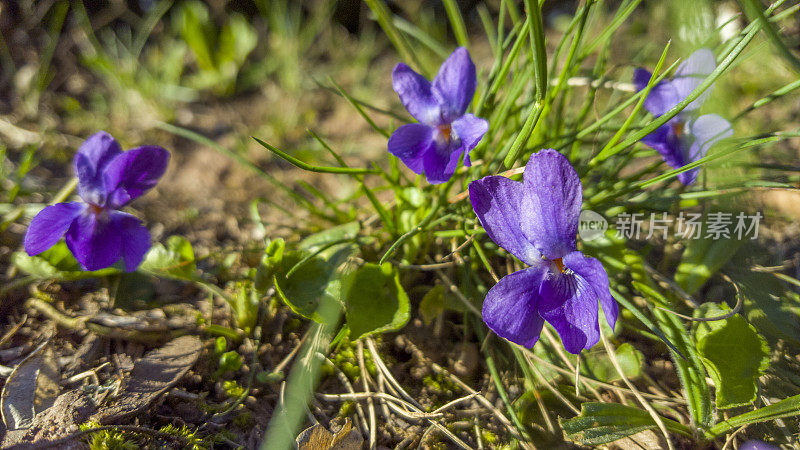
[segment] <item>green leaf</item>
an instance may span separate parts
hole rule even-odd
[[[275,287],[280,298],[297,314],[320,323],[324,320],[317,312],[322,303],[338,303],[340,298],[339,287],[339,278],[342,274],[341,267],[353,251],[352,247],[346,246],[327,259],[306,251],[295,251],[284,254],[280,264],[280,269],[274,277]],[[303,263],[287,277],[287,273],[300,262]]]
[[[733,264],[726,267],[726,273],[740,285],[741,294],[744,300],[744,305],[742,314],[773,347],[779,340],[783,341],[783,345],[790,345],[794,351],[800,350],[800,303],[797,299],[795,294],[787,291],[782,281],[774,274],[754,271],[748,266],[743,267]]]
[[[769,366],[769,348],[766,342],[742,316],[735,315],[725,320],[698,323],[694,332],[698,353],[716,387],[716,405],[718,409],[726,409],[749,404],[755,400],[757,392],[757,380]],[[696,312],[696,317],[711,317],[723,315],[731,310],[724,304],[705,303]]]
[[[281,238],[269,241],[265,249],[265,253],[262,257],[254,277],[254,286],[257,291],[264,293],[272,284],[274,274],[279,269],[282,262],[285,245],[285,241]]]
[[[215,31],[211,29],[207,9],[201,2],[195,1],[185,3],[181,11],[179,26],[180,31],[184,40],[188,45],[194,54],[199,67],[205,71],[214,71],[216,67],[212,53],[211,35]]]
[[[360,229],[360,225],[358,221],[354,221],[345,224],[332,227],[318,233],[311,235],[300,241],[299,248],[313,252],[322,250],[327,246],[337,243],[355,239]]]
[[[35,256],[29,256],[23,252],[15,252],[12,256],[12,263],[20,270],[30,275],[43,279],[63,279],[68,272],[62,271],[55,267],[43,254]]]
[[[262,297],[260,293],[257,289],[251,289],[252,284],[247,282],[239,282],[239,287],[233,297],[233,301],[230,303],[233,310],[237,327],[245,331],[245,333],[250,333],[256,324],[260,302]]]
[[[30,275],[40,279],[76,280],[85,278],[100,277],[120,273],[119,269],[112,267],[95,271],[83,271],[78,263],[69,250],[63,240],[41,254],[32,257],[23,252],[15,252],[12,256],[12,263],[20,270]]]
[[[796,395],[782,400],[771,405],[730,418],[717,424],[709,429],[709,433],[714,436],[719,436],[739,427],[750,424],[787,417],[800,415],[800,395]]]
[[[218,59],[220,62],[220,66],[227,63],[231,63],[235,64],[236,69],[243,64],[246,58],[257,45],[258,36],[254,28],[250,25],[245,17],[238,13],[232,13],[228,18],[228,22],[221,28],[219,39]]]
[[[419,306],[419,311],[424,323],[429,326],[437,316],[443,313],[445,306],[445,288],[441,285],[437,285],[425,294]]]
[[[687,293],[692,294],[701,288],[711,276],[715,273],[729,260],[733,257],[743,241],[724,239],[717,240],[705,239],[689,240],[680,263],[676,270],[675,280]]]
[[[355,339],[371,334],[401,329],[408,322],[410,305],[409,300],[401,284],[398,271],[389,264],[380,265],[369,263],[361,267],[345,280],[343,288],[347,323]]]
[[[658,309],[654,309],[653,314],[664,332],[679,350],[680,354],[671,349],[670,353],[681,383],[684,389],[688,408],[693,421],[697,426],[704,427],[710,426],[712,422],[712,402],[710,390],[706,382],[706,370],[684,325],[678,317]]]
[[[581,405],[581,414],[574,418],[566,420],[558,419],[567,439],[585,445],[597,445],[615,441],[645,430],[658,427],[648,412],[640,409],[616,403],[606,403],[586,402]],[[663,422],[668,430],[684,435],[691,436],[690,432],[686,426],[662,417]]]
[[[158,276],[183,280],[194,280],[196,269],[196,263],[195,258],[191,244],[185,237],[174,235],[168,238],[166,247],[159,243],[155,244],[146,255],[144,260],[141,264],[140,269]]]
[[[612,362],[609,356],[604,350],[600,352],[591,352],[585,359],[585,364],[581,364],[581,372],[585,375],[607,383],[621,379]],[[627,378],[635,378],[641,375],[643,366],[645,359],[643,354],[628,343],[624,343],[616,348],[616,357],[621,367],[623,372]]]

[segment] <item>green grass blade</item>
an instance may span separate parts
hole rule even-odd
[[[496,73],[493,70],[489,78],[492,80],[488,89],[483,92],[477,105],[475,115],[481,117],[487,104],[487,99],[495,95],[504,84],[513,64],[516,60],[526,39],[524,34],[530,23],[531,22],[527,19],[516,33],[516,38],[507,57],[499,67]],[[509,37],[514,36],[515,32],[509,33]]]
[[[303,205],[313,214],[324,219],[335,223],[338,222],[337,218],[328,215],[320,211],[314,204],[304,197],[300,195],[268,173],[241,155],[228,149],[214,141],[200,134],[185,128],[162,122],[157,122],[156,127],[173,134],[180,136],[211,148],[226,156],[230,157],[259,176],[277,187],[285,193],[291,198]]]
[[[671,44],[670,40],[665,47],[660,58],[655,67],[647,86],[642,90],[643,92],[631,113],[622,125],[608,142],[592,161],[599,162],[609,157],[614,146],[622,136],[628,129],[635,118],[638,114],[651,90],[656,84],[657,76],[660,72]]]
[[[515,139],[507,155],[504,160],[505,167],[509,169],[513,167],[521,151],[526,145],[536,125],[541,117],[545,106],[541,103],[537,103],[533,107],[525,123]]]
[[[530,21],[529,29],[532,57],[533,58],[535,78],[537,90],[536,95],[537,100],[541,101],[546,97],[548,87],[547,54],[545,46],[545,35],[541,7],[538,1],[530,0],[525,0],[525,4],[526,12]]]
[[[581,46],[583,36],[591,6],[594,2],[589,2],[583,6],[570,25],[568,29],[567,33],[577,26],[577,28],[568,53],[554,90],[556,94],[562,90],[570,73],[576,68],[573,65],[576,60],[577,50]],[[558,48],[554,57],[552,67],[553,73],[557,65],[557,55],[559,54]],[[566,40],[563,38],[559,45],[559,50]],[[550,96],[555,97],[555,93]]]
[[[381,203],[371,189],[363,182],[363,177],[356,175],[358,182],[384,224],[386,226],[390,233],[394,234],[396,231],[396,225],[391,215]],[[342,167],[348,167],[343,158],[330,147],[325,140],[312,131],[308,130],[309,134],[323,146],[337,161]]]
[[[454,34],[459,45],[463,47],[468,47],[468,38],[466,28],[463,17],[455,0],[443,0],[443,4],[450,22]]]
[[[270,151],[295,166],[304,170],[313,172],[322,173],[353,174],[376,174],[381,172],[375,169],[341,167],[321,166],[317,166],[311,165],[300,160],[273,146],[258,138],[251,136],[251,138]]]
[[[684,357],[680,351],[658,327],[634,305],[618,292],[612,289],[611,292],[616,301],[633,314],[649,331],[660,339],[673,351],[681,357]]]
[[[623,24],[639,4],[643,0],[635,0],[626,4],[622,4],[609,25],[599,34],[597,38],[591,40],[591,42],[584,50],[581,55],[581,59],[582,59],[589,55],[597,47],[605,44],[622,24]]]
[[[683,352],[684,358],[674,355],[672,359],[678,372],[679,378],[684,388],[688,407],[695,426],[707,428],[712,424],[712,402],[710,390],[706,382],[706,371],[695,350],[692,342],[684,326],[676,316],[660,310],[653,310],[654,315],[665,331]]]
[[[338,302],[321,302],[317,312],[322,319],[323,324],[313,322],[308,333],[312,338],[307,340],[300,353],[295,357],[293,366],[286,384],[284,398],[288,401],[280,402],[270,420],[262,442],[259,448],[263,450],[290,449],[294,448],[295,440],[306,417],[305,413],[307,406],[312,399],[316,386],[319,381],[321,364],[324,359],[318,357],[318,353],[327,354],[332,336],[341,313],[338,307]]]
[[[50,81],[49,67],[53,57],[69,7],[69,2],[65,1],[60,1],[54,5],[48,36],[48,43],[43,52],[39,62],[35,86],[40,94],[46,88]]]
[[[400,17],[394,16],[393,21],[394,25],[400,30],[412,37],[427,47],[435,53],[442,59],[446,59],[450,53],[444,45],[414,24]]]
[[[762,29],[778,52],[789,64],[796,72],[800,72],[800,60],[796,57],[782,40],[780,35],[767,18],[762,9],[760,1],[752,0],[738,0],[744,12],[751,21],[757,24]]]
[[[645,188],[659,182],[677,175],[678,174],[718,159],[726,157],[741,150],[774,142],[789,138],[800,137],[800,130],[792,132],[776,133],[761,137],[755,137],[751,139],[744,139],[741,144],[706,156],[696,161],[677,169],[672,170],[648,180],[641,181],[633,186],[636,188]]]
[[[329,78],[329,80],[335,87],[342,96],[350,103],[372,128],[380,133],[387,138],[391,135],[387,131],[378,126],[366,113],[363,109],[358,102],[357,102],[339,85],[332,79],[334,78]]]
[[[485,4],[478,4],[477,9],[481,23],[484,29],[484,33],[494,54],[495,59],[499,59],[500,55],[498,49],[499,36],[497,36],[493,25],[491,16]]]
[[[638,91],[629,98],[622,102],[608,113],[593,123],[583,128],[575,137],[577,139],[581,139],[596,131],[628,107],[638,101],[644,95],[644,91]],[[679,61],[676,61],[661,74],[660,74],[656,80],[656,84],[665,78],[669,72],[679,64]]]
[[[405,233],[396,240],[384,254],[381,258],[378,264],[382,265],[403,243],[417,234],[425,230],[428,225],[432,223],[438,212],[440,205],[439,199],[437,198],[427,215],[414,227]],[[441,221],[446,218],[443,217],[437,220]]]
[[[131,53],[137,61],[149,36],[161,20],[164,15],[172,8],[174,1],[172,0],[162,0],[151,7],[142,23],[138,28],[131,49]]]
[[[760,99],[736,115],[732,120],[733,123],[737,121],[747,114],[758,108],[762,107],[792,92],[800,87],[800,78],[776,90],[770,94]]]
[[[800,415],[800,395],[796,395],[782,400],[765,407],[760,408],[722,421],[709,429],[709,433],[715,436],[719,436],[744,425],[782,418]]]
[[[339,90],[335,87],[332,87],[317,80],[313,82],[318,86],[326,90],[355,103],[362,107],[386,116],[403,123],[409,123],[410,121],[407,116],[401,115],[389,110],[378,107],[364,101],[351,96],[347,97]]]
[[[391,13],[383,0],[364,0],[373,12],[379,24],[386,34],[389,39],[400,54],[402,60],[413,62],[421,71],[423,68],[421,62],[394,24]]]

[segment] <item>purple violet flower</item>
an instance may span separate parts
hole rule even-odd
[[[388,142],[388,150],[418,175],[424,173],[429,183],[438,184],[448,181],[455,172],[460,158],[464,154],[464,166],[470,166],[469,151],[475,147],[488,129],[488,121],[465,113],[474,95],[476,87],[476,70],[467,50],[459,46],[442,65],[432,83],[403,63],[397,64],[392,73],[393,86],[405,108],[420,122],[403,125],[394,132]]]
[[[576,355],[596,344],[600,340],[598,299],[612,330],[618,315],[618,306],[610,293],[608,276],[599,260],[584,255],[576,249],[576,238],[582,201],[582,186],[577,174],[565,156],[549,148],[532,155],[524,170],[523,183],[500,176],[490,176],[469,183],[469,195],[474,211],[491,239],[530,267],[505,276],[487,293],[482,310],[483,320],[497,335],[530,349],[537,342],[545,320],[551,324],[559,334],[566,350]]]
[[[151,245],[149,232],[136,217],[118,210],[153,187],[166,170],[170,154],[159,146],[143,146],[123,152],[119,144],[108,133],[101,131],[88,138],[80,147],[73,162],[78,181],[77,191],[84,202],[60,203],[46,207],[33,218],[24,239],[25,251],[31,256],[39,254],[53,246],[66,234],[66,244],[84,270],[97,270],[108,267],[123,258],[126,271],[135,271]]]
[[[704,157],[707,151],[714,143],[733,134],[731,123],[716,114],[709,114],[696,117],[695,113],[702,105],[710,93],[710,87],[697,99],[692,102],[681,112],[641,141],[659,152],[667,164],[673,168],[677,169]],[[672,80],[663,80],[652,88],[644,103],[644,108],[656,117],[663,115],[688,96],[716,67],[714,55],[709,49],[701,48],[679,65]],[[637,91],[644,90],[652,74],[645,69],[637,68],[634,72],[633,81]],[[685,185],[692,185],[695,181],[700,168],[695,168],[677,175],[678,180]]]

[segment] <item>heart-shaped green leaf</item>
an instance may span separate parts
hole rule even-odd
[[[697,343],[698,353],[716,387],[716,406],[720,409],[727,409],[748,404],[755,400],[757,389],[756,381],[769,366],[769,348],[767,343],[743,317],[737,314],[725,320],[706,322],[699,322],[694,331],[694,338]],[[723,315],[731,309],[723,304],[706,303],[698,309],[696,315],[700,317],[714,317]]]
[[[347,324],[351,331],[351,336],[358,338],[371,334],[401,329],[409,321],[409,300],[400,282],[397,270],[387,263],[381,266],[370,263],[361,267],[345,280],[343,288],[346,311]]]
[[[601,381],[608,382],[619,380],[620,376],[607,353],[604,351],[599,352],[591,352],[585,359],[585,364],[581,365],[581,371],[585,375]],[[616,357],[621,368],[626,377],[633,378],[640,376],[645,359],[643,354],[628,343],[624,343],[616,349]]]
[[[615,403],[603,403],[587,402],[581,404],[581,414],[569,420],[559,419],[562,428],[567,439],[585,445],[597,445],[615,441],[647,429],[656,428],[656,424],[648,412],[637,408]],[[686,435],[692,435],[684,425],[662,417],[661,419],[668,430]]]
[[[166,247],[159,243],[154,245],[147,254],[140,267],[141,270],[153,273],[154,275],[184,280],[191,280],[195,277],[196,265],[195,258],[191,244],[187,239],[181,236],[173,235],[168,238]]]
[[[321,303],[337,303],[341,302],[340,279],[347,271],[346,260],[357,250],[354,245],[337,245],[338,250],[326,257],[306,251],[295,251],[284,254],[280,263],[280,269],[274,277],[276,289],[280,297],[295,313],[312,320],[322,323],[323,318],[317,313]]]

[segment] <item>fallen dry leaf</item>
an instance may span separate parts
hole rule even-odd
[[[315,425],[306,429],[297,436],[296,441],[299,450],[358,450],[362,449],[363,443],[363,438],[357,430],[352,429],[352,422],[348,419],[339,431],[333,433],[320,424]]]
[[[51,406],[58,395],[60,374],[54,354],[48,345],[49,341],[42,344],[16,366],[4,385],[0,399],[3,420],[7,430],[25,429],[30,427],[36,414],[45,410]]]
[[[123,421],[142,412],[159,396],[178,382],[196,362],[200,354],[202,347],[201,341],[195,336],[182,336],[171,341],[162,347],[148,352],[140,359],[136,361],[130,375],[131,377],[124,391],[115,399],[114,404],[100,409],[91,419],[102,424],[110,424]]]

